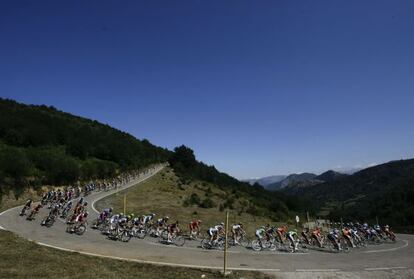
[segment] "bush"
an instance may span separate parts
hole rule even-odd
[[[199,206],[202,208],[211,208],[215,207],[215,203],[209,198],[205,198],[201,203]]]

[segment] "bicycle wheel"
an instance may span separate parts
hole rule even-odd
[[[129,242],[130,238],[131,240],[132,235],[126,230],[125,230],[121,233],[120,240],[124,242]]]
[[[144,239],[147,234],[147,230],[143,229],[139,229],[136,234],[136,238],[137,237],[140,239]]]
[[[251,242],[250,241],[247,237],[241,237],[239,241],[240,245],[245,248],[249,247]]]
[[[203,249],[211,249],[211,244],[210,246],[209,240],[208,238],[204,238],[201,242],[201,244],[200,244]]]
[[[260,242],[258,240],[254,240],[251,242],[251,246],[254,251],[261,251],[262,249]]]
[[[85,225],[81,225],[77,228],[76,233],[78,235],[83,235],[86,230],[86,226]]]
[[[173,243],[177,246],[181,246],[180,247],[184,245],[185,243],[185,238],[182,236],[179,236],[175,237],[173,241],[175,242]]]

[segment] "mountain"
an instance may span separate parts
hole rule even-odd
[[[343,178],[349,176],[346,174],[341,173],[331,170],[329,170],[315,177],[318,180],[325,182],[332,182]]]
[[[285,178],[278,182],[270,184],[266,188],[272,191],[280,190],[294,185],[302,185],[304,186],[310,184],[314,184],[315,182],[319,183],[321,181],[313,181],[316,179],[317,175],[312,173],[302,173],[300,174],[293,174],[289,175]]]
[[[242,181],[247,182],[251,184],[252,185],[256,183],[266,188],[268,185],[279,182],[287,177],[286,175],[272,175],[274,176],[269,176],[261,178],[255,179],[247,179]]]
[[[295,194],[300,196],[304,196],[314,201],[316,206],[320,208],[320,214],[326,215],[333,219],[338,220],[342,217],[344,220],[353,221],[357,220],[362,221],[373,221],[378,217],[381,223],[388,223],[394,226],[399,226],[401,232],[409,228],[414,229],[414,159],[406,160],[393,161],[365,169],[348,176],[341,177],[333,181],[321,183],[321,184],[299,189]]]

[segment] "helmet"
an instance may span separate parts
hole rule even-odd
[[[149,215],[153,216],[153,217],[157,215],[154,213],[150,213]]]
[[[389,228],[389,225],[386,225],[383,227],[388,228]]]
[[[135,216],[132,212],[132,214],[130,214],[130,217],[133,218]]]
[[[334,233],[338,234],[339,232],[339,230],[335,228],[334,231]]]
[[[88,212],[84,212],[83,216],[86,217],[88,216]]]
[[[226,225],[222,222],[219,224],[222,226]]]
[[[202,223],[202,221],[201,220],[197,220],[197,223]]]
[[[112,206],[110,209],[109,207],[109,212],[112,212],[113,210]]]
[[[293,229],[293,230],[296,234],[298,231],[297,229]]]
[[[84,206],[87,206],[89,204],[86,202],[85,201]]]

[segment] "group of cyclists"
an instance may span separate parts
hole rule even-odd
[[[334,228],[324,232],[319,226],[313,229],[305,228],[299,233],[296,228],[288,229],[286,225],[278,227],[267,225],[259,227],[255,231],[255,238],[252,242],[248,239],[242,223],[238,222],[229,226],[228,231],[228,235],[232,245],[249,246],[256,250],[261,250],[272,247],[276,248],[281,247],[285,247],[292,252],[297,252],[301,246],[320,248],[330,248],[339,251],[346,249],[364,246],[371,243],[377,243],[385,240],[396,241],[395,235],[390,229],[388,225],[381,227],[378,225],[370,226],[366,223],[362,224],[356,223],[343,224],[341,229]],[[102,210],[95,223],[95,227],[102,226],[102,230],[105,234],[112,235],[117,235],[121,231],[126,231],[130,233],[131,237],[136,236],[133,232],[144,230],[154,237],[161,237],[165,234],[167,243],[173,243],[174,238],[183,233],[180,229],[178,220],[169,224],[169,217],[165,216],[158,219],[155,218],[156,214],[152,213],[138,216],[131,214],[125,215],[121,213],[112,215],[112,208]],[[202,239],[202,248],[220,248],[224,244],[225,230],[225,226],[223,222],[215,225],[208,228],[204,237],[202,235],[201,220],[193,220],[188,223],[188,233],[183,234],[193,240]]]
[[[283,246],[292,252],[298,251],[300,247],[331,248],[340,251],[347,249],[364,246],[371,243],[379,243],[385,241],[395,241],[396,237],[388,225],[383,226],[377,225],[370,226],[366,223],[348,223],[323,231],[321,227],[305,228],[299,233],[297,228],[288,229],[286,225],[278,227],[269,225],[261,226],[255,230],[255,239],[249,240],[242,223],[238,222],[228,227],[228,235],[231,245],[249,246],[255,250],[274,250]],[[29,198],[20,213],[21,216],[27,215],[27,220],[34,220],[41,208],[48,207],[49,213],[41,220],[41,225],[50,227],[59,217],[65,220],[68,225],[67,232],[81,235],[85,231],[88,217],[87,207],[88,203],[83,198],[90,192],[96,190],[103,190],[124,185],[134,179],[136,175],[123,175],[109,181],[92,182],[80,187],[69,187],[64,190],[52,190],[45,193],[39,203],[35,203]],[[174,243],[178,237],[184,235],[178,221],[170,222],[168,215],[156,219],[156,214],[152,213],[136,216],[132,214],[114,214],[112,208],[105,208],[93,222],[92,228],[99,229],[110,238],[114,238],[128,241],[132,237],[136,236],[142,238],[148,235],[162,238],[167,244]],[[191,220],[188,224],[188,234],[184,234],[191,240],[202,240],[201,247],[210,249],[224,247],[225,227],[223,222],[210,227],[203,233],[201,220]]]
[[[50,210],[47,215],[41,220],[41,225],[49,227],[53,225],[55,221],[59,218],[65,219],[68,226],[67,231],[72,233],[77,232],[83,233],[86,229],[88,213],[86,210],[88,204],[83,198],[93,191],[99,191],[108,190],[119,187],[128,183],[140,175],[138,172],[130,172],[111,179],[106,180],[92,181],[82,186],[69,186],[64,189],[50,190],[44,193],[40,202],[34,203],[32,199],[28,199],[20,212],[20,216],[27,216],[26,219],[30,221],[35,219],[41,208],[45,207]],[[81,232],[78,228],[82,228]]]

